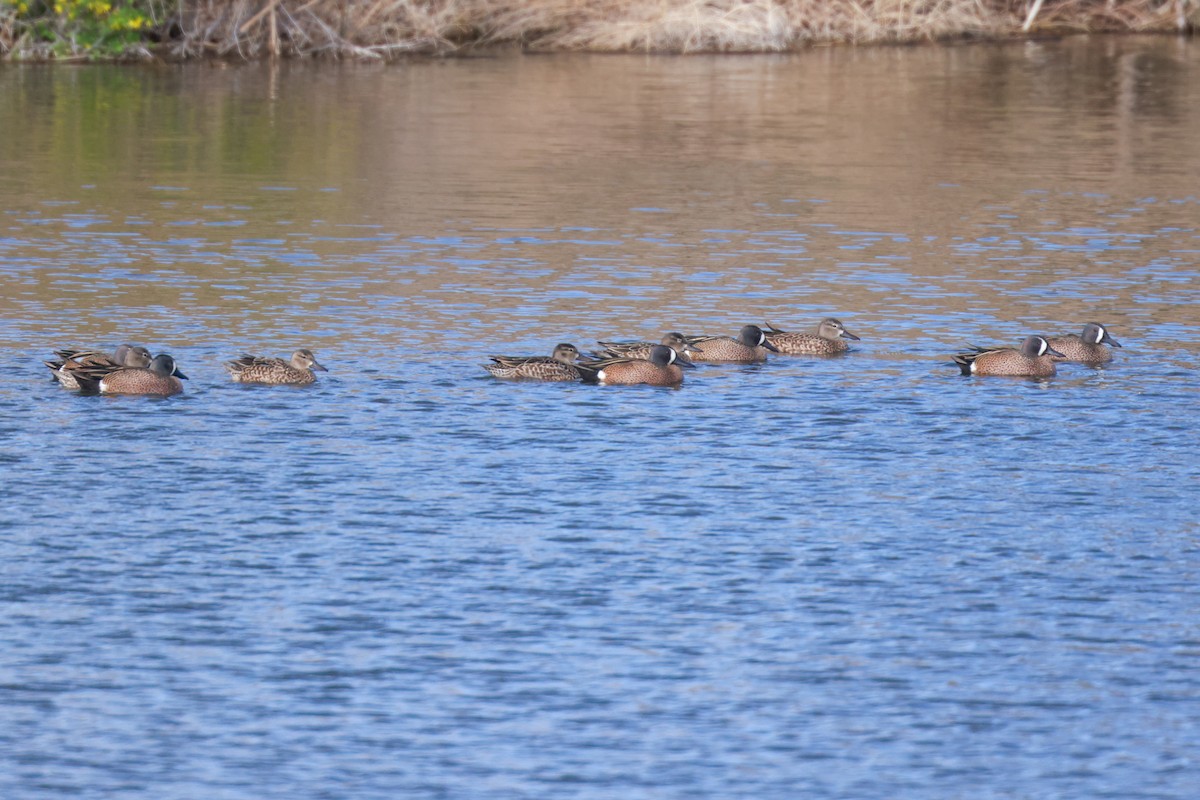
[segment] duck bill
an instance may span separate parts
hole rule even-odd
[[[1103,342],[1113,347],[1122,348],[1123,346],[1118,342],[1114,339],[1110,337],[1105,337],[1107,338]]]
[[[703,349],[693,344],[687,343],[683,347],[679,354],[681,356],[686,353],[703,353]]]
[[[188,380],[189,378],[177,368],[172,372],[173,376],[183,380]]]
[[[778,348],[769,341],[764,338],[760,345],[762,347],[768,350],[776,353],[780,352]]]
[[[1054,356],[1059,358],[1066,359],[1067,357],[1062,353],[1048,346],[1044,355]]]
[[[328,369],[322,365],[314,361],[311,365],[309,369],[316,371],[328,372]]]
[[[675,363],[682,367],[691,368],[696,368],[696,364],[684,355],[681,353],[676,353]]]
[[[850,331],[843,330],[839,337],[855,341],[860,341],[860,337],[857,336],[849,332]]]

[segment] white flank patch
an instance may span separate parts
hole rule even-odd
[[[602,368],[597,374],[597,378],[598,382],[605,382],[606,378],[606,373]]]

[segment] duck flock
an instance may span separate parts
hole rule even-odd
[[[835,356],[849,351],[848,341],[860,340],[834,318],[825,318],[810,332],[788,332],[772,326],[745,325],[736,336],[688,336],[670,331],[658,342],[599,342],[600,350],[585,355],[571,343],[558,344],[549,356],[493,356],[484,369],[497,378],[556,382],[573,381],[603,385],[631,385],[678,386],[684,381],[683,367],[694,367],[697,362],[747,364],[765,361],[769,354]],[[167,396],[182,393],[184,376],[170,354],[152,355],[146,347],[123,344],[112,354],[96,350],[66,349],[55,351],[58,360],[44,362],[62,386],[86,394],[133,394]],[[1027,337],[1018,347],[974,347],[951,358],[964,375],[987,375],[1045,377],[1056,374],[1056,362],[1067,361],[1096,364],[1112,360],[1112,347],[1121,347],[1102,324],[1087,323],[1081,333],[1049,337],[1035,335]],[[288,360],[246,355],[224,364],[234,382],[267,385],[308,385],[316,381],[316,371],[326,371],[309,349],[299,349]]]

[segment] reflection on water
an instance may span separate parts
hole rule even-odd
[[[1198,213],[1200,89],[1192,79],[1200,51],[1188,40],[1118,38],[1010,45],[816,51],[791,56],[666,58],[566,56],[416,62],[388,67],[321,65],[0,70],[0,306],[1,655],[0,790],[4,796],[313,797],[699,797],[1194,796],[1196,588]],[[776,358],[762,366],[697,368],[679,392],[500,383],[479,368],[491,352],[546,353],[557,342],[736,332],[747,321],[800,329],[832,313],[863,339],[842,359]],[[58,345],[114,346],[126,340],[173,352],[192,381],[179,399],[83,398],[56,389],[40,362]],[[1104,369],[1065,365],[1053,381],[960,379],[947,356],[965,343],[1015,343],[1028,332],[1075,333],[1090,319],[1107,324],[1126,348]],[[307,345],[331,371],[309,390],[254,390],[228,383],[220,362],[244,352],[282,355]]]

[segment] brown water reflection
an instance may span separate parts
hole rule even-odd
[[[713,333],[764,317],[791,326],[832,311],[899,343],[927,336],[974,336],[962,319],[978,318],[985,333],[1009,335],[1026,324],[1101,318],[1123,333],[1165,324],[1194,325],[1196,222],[1200,191],[1200,86],[1192,79],[1200,48],[1183,38],[1080,38],[1060,42],[913,48],[822,49],[786,56],[720,57],[513,56],[372,66],[313,64],[72,68],[6,67],[0,71],[1,184],[6,200],[0,269],[20,277],[0,298],[4,312],[54,336],[111,338],[114,316],[141,339],[212,339],[211,325],[240,337],[273,335],[281,313],[309,337],[329,336],[327,318],[357,308],[356,326],[338,338],[434,346],[445,329],[470,325],[480,339],[542,338],[529,329],[546,320],[551,342],[570,326],[607,335],[679,328]]]

